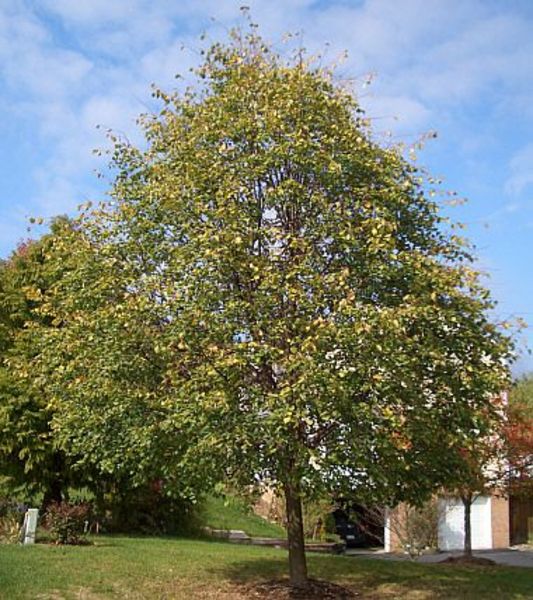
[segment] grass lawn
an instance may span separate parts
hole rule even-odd
[[[223,529],[227,530],[231,529],[242,530],[252,537],[262,537],[285,538],[286,533],[284,528],[274,523],[269,522],[252,512],[245,502],[237,497],[228,495],[225,500],[223,498],[210,496],[206,498],[203,505],[202,520],[206,526],[216,529]]]
[[[242,585],[283,576],[286,572],[286,552],[282,550],[237,545],[221,542],[164,538],[99,536],[91,546],[73,547],[56,547],[39,544],[32,547],[0,546],[0,598],[7,600],[30,599],[87,599],[122,598],[137,599],[206,598],[243,599],[248,597]],[[497,600],[533,598],[533,571],[519,568],[471,568],[416,564],[324,555],[311,555],[308,560],[312,577],[327,579],[351,588],[366,599],[447,599]]]

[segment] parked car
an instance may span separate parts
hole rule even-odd
[[[383,544],[383,527],[371,520],[363,508],[357,505],[350,505],[343,508],[338,508],[332,512],[335,523],[335,531],[344,541],[347,547],[375,547]]]

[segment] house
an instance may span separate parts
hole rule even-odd
[[[508,472],[510,468],[508,460],[504,458],[494,458],[482,469],[488,481],[492,480],[493,492],[478,496],[474,501],[471,508],[471,541],[473,550],[506,548],[515,544],[526,543],[533,540],[533,497],[525,497],[507,496],[501,492],[505,487],[505,481],[501,479],[504,472]],[[460,498],[442,495],[439,499],[435,517],[437,532],[434,540],[439,550],[462,550],[464,546],[464,506]],[[402,513],[401,506],[397,509],[389,511],[385,525],[384,545],[387,552],[402,549],[398,533],[402,531],[397,525]],[[504,392],[498,396],[500,407],[508,406],[508,394]],[[495,447],[504,441],[498,438],[493,440]]]
[[[477,497],[472,505],[471,512],[472,544],[472,550],[507,548],[511,545],[510,530],[510,504],[508,498],[501,495],[494,494]],[[464,509],[462,501],[458,498],[452,497],[441,497],[438,501],[438,523],[435,538],[437,542],[438,549],[443,551],[462,550],[464,546]],[[397,508],[388,512],[384,530],[384,549],[391,552],[403,550],[400,540],[398,521],[402,514],[401,509]]]

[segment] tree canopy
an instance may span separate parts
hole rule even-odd
[[[452,478],[446,449],[459,447],[489,428],[494,413],[490,399],[506,384],[511,342],[487,317],[493,303],[473,267],[469,249],[445,221],[426,175],[395,148],[379,145],[354,95],[337,83],[333,72],[317,66],[301,52],[285,61],[253,32],[234,32],[229,43],[211,46],[197,72],[197,85],[179,93],[154,92],[164,105],[160,113],[140,118],[147,142],[141,149],[115,137],[112,164],[116,174],[110,201],[82,215],[76,244],[70,244],[66,272],[51,291],[44,309],[63,326],[45,332],[37,368],[55,404],[54,428],[75,453],[106,471],[120,470],[135,478],[149,471],[165,479],[169,488],[193,491],[220,479],[282,488],[287,504],[291,581],[302,586],[306,580],[300,499],[320,493],[353,493],[389,504],[404,500],[417,503]]]
[[[509,396],[508,418],[505,429],[505,437],[509,467],[509,487],[511,494],[528,495],[533,492],[533,378],[532,374],[526,374],[516,381],[512,387]]]
[[[58,445],[51,429],[52,412],[43,390],[33,385],[27,371],[38,352],[33,333],[53,326],[51,319],[39,313],[43,298],[59,275],[47,258],[54,236],[69,222],[62,217],[52,223],[51,232],[37,241],[29,240],[20,244],[8,259],[0,263],[0,473],[4,492],[15,493],[19,490],[26,498],[41,492],[44,496],[44,505],[53,500],[61,501],[63,488],[71,476],[66,455]]]

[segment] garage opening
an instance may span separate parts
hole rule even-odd
[[[523,497],[511,496],[509,500],[510,506],[510,539],[511,545],[533,543],[533,497]]]
[[[439,550],[462,550],[464,546],[464,504],[459,498],[448,498],[440,499],[441,509],[438,536]],[[471,508],[471,518],[472,550],[492,549],[491,504],[490,496],[480,496],[473,501]]]
[[[385,511],[379,508],[367,507],[360,504],[343,502],[334,510],[332,514],[335,521],[335,531],[345,542],[347,548],[365,548],[369,549],[382,548],[384,544]]]

